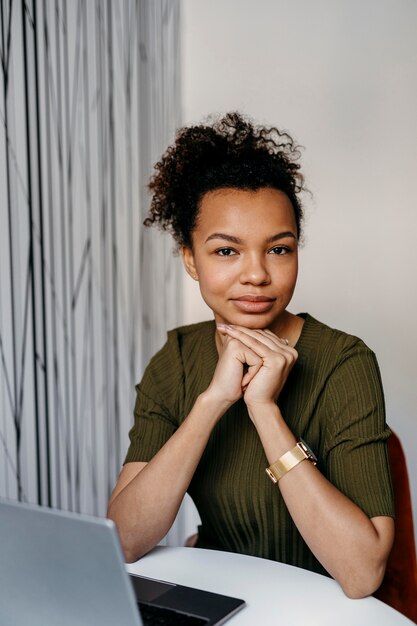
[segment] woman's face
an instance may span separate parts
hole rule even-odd
[[[217,323],[229,323],[257,329],[278,329],[285,310],[291,299],[296,284],[298,265],[298,251],[297,228],[292,204],[284,193],[271,188],[262,188],[256,191],[233,189],[222,189],[206,193],[201,200],[197,224],[192,236],[193,249],[183,247],[182,251],[185,267],[192,277],[198,279],[202,296],[213,312]]]

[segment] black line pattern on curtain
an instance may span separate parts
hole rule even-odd
[[[0,495],[60,508],[102,515],[125,454],[134,400],[134,387],[151,355],[164,343],[166,329],[175,326],[180,318],[179,261],[172,258],[170,239],[158,233],[146,232],[141,226],[148,204],[146,185],[152,165],[173,136],[179,120],[178,0],[0,0],[0,54],[1,70],[0,133]]]

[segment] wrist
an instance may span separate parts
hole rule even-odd
[[[274,483],[278,483],[286,474],[304,460],[309,460],[313,465],[317,465],[317,458],[307,444],[299,437],[295,446],[282,455],[266,469],[266,472],[270,478]]]
[[[264,402],[258,402],[246,403],[248,412],[250,417],[253,422],[260,421],[270,420],[277,421],[283,420],[283,418],[280,410],[276,403],[272,400]]]
[[[288,426],[279,408],[276,404],[272,402],[252,405],[248,409],[249,415],[258,433],[267,458],[270,464],[274,462],[281,456],[296,444],[296,438]]]
[[[224,399],[220,399],[213,393],[210,388],[207,389],[198,396],[196,402],[204,413],[211,415],[217,422],[222,416],[228,410],[233,403]]]

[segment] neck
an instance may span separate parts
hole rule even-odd
[[[280,317],[270,328],[271,331],[279,337],[288,339],[289,345],[294,346],[297,342],[300,336],[304,323],[304,319],[285,310]]]

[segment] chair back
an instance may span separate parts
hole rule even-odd
[[[410,489],[405,456],[400,441],[393,432],[388,441],[388,451],[390,461],[396,514],[395,525],[395,537],[392,550],[389,557],[383,583],[374,595],[377,598],[400,612],[417,624],[417,563]]]

